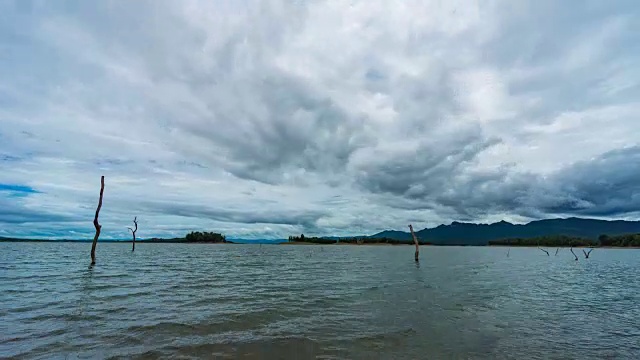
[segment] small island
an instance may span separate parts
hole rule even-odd
[[[196,243],[227,243],[226,237],[220,233],[208,232],[189,232],[185,237],[185,242]]]
[[[163,238],[152,238],[144,240],[140,240],[139,242],[144,243],[234,243],[227,240],[225,235],[220,233],[212,232],[208,232],[192,231],[183,238],[161,239]]]

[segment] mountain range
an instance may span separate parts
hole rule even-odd
[[[418,239],[438,245],[487,245],[490,240],[521,238],[531,238],[556,235],[563,235],[595,240],[603,233],[610,236],[635,233],[640,233],[640,221],[610,220],[603,220],[571,217],[562,219],[549,219],[533,221],[525,224],[513,224],[505,221],[489,224],[480,224],[459,222],[455,221],[449,225],[440,225],[434,228],[426,228],[416,232]],[[411,240],[410,232],[387,230],[368,237],[375,238],[390,238],[400,240]]]

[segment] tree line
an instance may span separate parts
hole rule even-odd
[[[335,244],[339,243],[356,244],[391,244],[395,245],[406,244],[413,244],[413,240],[401,240],[383,237],[379,238],[361,237],[353,237],[336,239],[319,237],[307,237],[302,234],[299,236],[289,236],[288,241],[291,242],[299,242],[321,244]],[[419,241],[419,245],[431,245],[431,243],[423,241]]]
[[[623,247],[640,247],[640,234],[628,234],[612,236],[603,234],[599,236],[597,241],[589,239],[563,235],[558,235],[527,238],[515,238],[492,240],[487,243],[490,245],[515,246],[532,246],[555,247],[596,247],[600,246]]]
[[[623,234],[625,235],[612,236],[604,235],[600,235],[599,240],[601,246],[624,247],[640,247],[640,234]]]

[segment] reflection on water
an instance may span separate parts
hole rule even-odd
[[[505,248],[423,247],[419,263],[414,261],[412,247],[404,246],[290,246],[139,244],[133,254],[129,244],[102,243],[98,247],[97,265],[88,270],[90,244],[50,243],[0,243],[0,357],[51,359],[65,356],[99,358],[236,358],[411,359],[434,358],[489,359],[533,359],[640,358],[640,250],[595,250],[588,260],[575,261],[568,251],[549,257],[535,249],[512,249],[507,258]]]

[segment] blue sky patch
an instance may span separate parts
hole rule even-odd
[[[5,191],[15,193],[31,194],[32,193],[38,193],[40,192],[30,187],[25,185],[21,185],[5,184],[0,183],[0,191]]]

